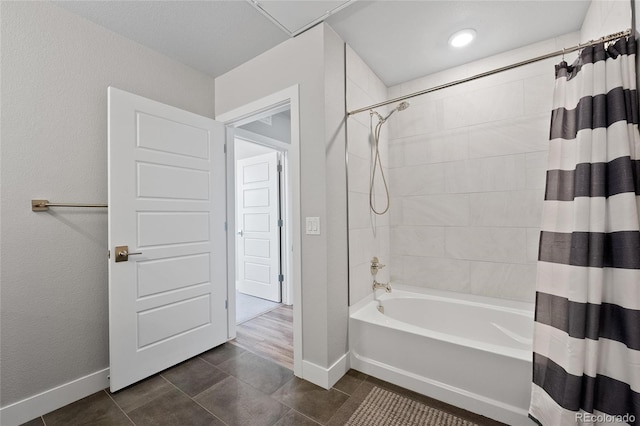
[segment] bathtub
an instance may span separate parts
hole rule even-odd
[[[533,304],[523,303],[437,291],[430,291],[418,293],[394,288],[392,292],[358,305],[351,311],[349,323],[350,368],[448,403],[511,425],[533,425],[527,417],[530,396],[532,364]],[[379,303],[384,309],[384,314],[378,310]]]

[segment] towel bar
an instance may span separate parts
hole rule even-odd
[[[47,200],[31,200],[32,211],[37,212],[48,211],[50,207],[69,207],[78,208],[76,207],[85,208],[108,208],[108,204],[95,204],[73,203],[51,203]]]

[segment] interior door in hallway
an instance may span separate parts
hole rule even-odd
[[[281,169],[278,152],[274,151],[270,153],[243,159],[237,161],[237,187],[238,247],[237,251],[238,273],[238,290],[242,293],[281,303],[281,282],[280,243],[282,222],[280,218],[279,175]]]
[[[225,129],[222,123],[110,87],[108,94],[109,219],[109,316],[110,388],[115,391],[227,341],[227,283],[225,163]]]

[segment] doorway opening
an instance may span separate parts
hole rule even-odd
[[[288,150],[282,144],[290,145],[290,113],[288,109],[236,128],[234,138],[236,229],[236,338],[235,343],[242,347],[274,361],[293,370],[293,302],[289,289],[289,279],[285,280],[287,260],[284,255],[284,243],[286,239],[285,216],[286,206],[290,198],[286,192],[284,175]]]
[[[233,343],[292,369],[296,376],[302,377],[300,228],[298,88],[295,86],[216,117],[227,125],[227,192],[229,196],[227,203],[229,269],[228,308],[229,339],[235,339]]]
[[[255,141],[263,139],[260,135],[242,132],[246,137],[240,137],[237,133],[234,139],[235,172],[236,234],[236,324],[242,323],[258,314],[274,308],[281,303],[291,304],[287,299],[282,261],[282,247],[284,222],[282,204],[286,195],[283,190],[283,152]]]

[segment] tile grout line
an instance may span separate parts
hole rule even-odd
[[[336,387],[331,388],[341,393],[348,396],[348,398],[343,402],[345,403],[341,404],[331,417],[327,420],[327,424],[329,424],[333,418],[337,415],[339,410],[344,406],[353,398],[352,394],[356,392],[365,382],[366,378],[362,380],[350,395],[345,392],[335,388]]]
[[[312,418],[298,411],[293,408],[291,408],[291,410],[305,418],[308,419],[314,423],[321,426],[323,424],[318,422]]]
[[[351,395],[341,390],[334,387],[333,387],[328,390],[331,390],[332,389],[345,395],[350,398],[351,396]]]
[[[195,356],[206,363],[211,366],[224,373],[229,375],[230,374],[220,368],[216,365],[208,361],[199,355],[203,355],[202,354]],[[221,364],[230,360],[238,357],[244,355],[242,354],[224,361],[221,363],[219,364]]]
[[[273,396],[275,394],[283,388],[293,381],[297,379],[298,378],[294,375],[292,378],[277,389],[275,391],[268,395],[268,397],[288,408],[300,414],[302,414],[297,410],[293,407],[289,405],[282,400]]]
[[[267,397],[271,399],[276,402],[277,402],[293,411],[302,415],[305,417],[308,417],[303,414],[299,412],[292,407],[286,404],[273,396],[273,394],[283,387],[292,380],[295,379],[295,376],[280,387],[270,394],[267,394],[238,378],[220,369],[218,370],[222,371],[230,377],[248,386],[249,386],[255,390],[262,393]],[[220,381],[212,386],[204,390],[196,395],[192,398],[191,398],[194,402],[219,419],[220,418],[213,413],[212,413],[207,409],[200,404],[194,399],[198,396],[214,387],[220,383]],[[281,420],[284,416],[281,416],[277,421]],[[223,422],[226,426],[228,424],[223,421]],[[311,420],[315,422],[315,420],[311,419]],[[226,380],[226,377],[225,379],[222,380]]]
[[[287,384],[291,382],[291,380],[295,379],[295,375],[289,380],[272,392],[268,394],[242,379],[220,368],[219,365],[234,359],[238,359],[247,355],[250,354],[257,357],[262,360],[286,369],[292,371],[288,366],[285,366],[271,358],[267,358],[262,354],[258,353],[246,346],[240,344],[236,341],[232,342],[228,340],[226,343],[243,350],[243,352],[232,357],[216,365],[203,358],[201,355],[196,356],[209,365],[224,373],[242,383],[263,394],[270,399],[293,411],[302,415],[303,414],[274,396],[275,393]],[[197,403],[194,398],[217,385],[213,385],[192,398]],[[263,314],[264,315],[283,307],[281,305]]]
[[[227,378],[231,377],[239,382],[251,387],[253,389],[263,394],[267,397],[289,409],[294,411],[306,417],[308,416],[305,416],[294,408],[288,405],[282,401],[272,395],[296,378],[295,375],[289,380],[273,392],[269,394],[265,393],[259,389],[239,378],[221,369],[207,361],[203,359],[203,360],[223,373],[227,374]],[[204,390],[196,395],[192,398],[190,397],[194,402],[209,412],[217,418],[219,418],[215,414],[211,412],[196,401],[195,398],[205,392],[216,386],[222,382],[219,382]],[[259,355],[247,350],[247,352],[273,363],[273,361],[259,356]],[[240,357],[244,355],[243,353],[237,356],[225,361],[225,362],[231,360],[231,359]],[[278,421],[282,419],[281,416]],[[174,386],[173,383],[169,382]],[[222,422],[226,425],[227,423]],[[315,422],[312,418],[311,420]]]
[[[228,423],[227,423],[220,418],[205,407],[201,405],[198,401],[191,397],[169,380],[160,374],[157,374],[161,377],[180,392],[183,394],[197,405],[204,409],[205,411],[209,413],[215,418],[222,422],[225,425],[229,426]],[[216,386],[218,384],[214,384],[214,385],[206,389],[205,391],[211,388]],[[204,391],[201,392],[194,396],[195,397],[203,393]]]
[[[111,395],[106,389],[103,389],[103,390],[112,401],[131,423],[131,424],[135,426],[136,425],[135,423],[122,408],[115,400]]]
[[[201,358],[204,361],[218,370],[228,375],[228,377],[232,377],[242,383],[247,385],[256,390],[262,393],[280,403],[280,401],[271,396],[276,392],[291,380],[291,379],[271,393],[267,394],[253,386],[253,385],[238,377]],[[276,363],[272,360],[265,358],[246,349],[245,352],[238,355],[223,362],[223,363],[229,361],[233,359],[239,358],[245,355],[245,353],[250,353],[264,360],[271,362],[280,366],[280,364]],[[212,386],[206,389],[194,396],[194,398],[208,390],[217,385],[217,383]]]
[[[245,350],[247,352],[249,352],[266,360],[274,363],[280,366],[292,371],[292,369],[287,366],[282,364],[283,363],[278,362],[272,358],[268,358],[261,354],[255,351],[254,350],[253,348],[249,347],[251,345],[244,345],[236,342],[234,343],[226,342]]]
[[[260,328],[266,326],[255,321],[262,319],[273,324],[266,325],[268,329],[278,328],[281,323],[291,324],[292,318],[288,318],[291,313],[286,311],[293,311],[286,305],[280,305],[279,307],[242,324],[238,328],[239,333],[244,329],[248,336],[255,334],[255,330],[251,326]],[[269,356],[267,352],[260,350],[258,346],[261,343],[252,342],[253,338],[249,337],[247,342],[239,341],[245,339],[238,336],[234,341],[230,341],[230,343],[245,350],[275,363],[292,371],[292,365],[280,361],[277,356]],[[284,318],[278,316],[283,314]]]
[[[196,403],[195,398],[217,386],[217,385],[231,377],[239,381],[236,377],[220,369],[217,369],[228,376],[205,389],[198,393],[192,397],[191,397],[185,393],[189,398],[193,399]],[[170,384],[174,385],[177,389],[177,386],[172,383]],[[181,389],[178,388],[180,391],[184,393]]]
[[[369,376],[367,374],[367,376],[363,378],[353,391],[351,394],[348,394],[350,398],[354,396],[352,395],[355,394],[364,384]],[[342,392],[345,393],[346,395],[346,392]],[[356,371],[358,370],[353,370]],[[346,374],[345,375],[346,377]]]
[[[227,374],[242,383],[243,383],[260,392],[278,402],[283,403],[272,396],[275,393],[296,377],[295,375],[290,379],[272,392],[271,393],[267,393],[257,388],[250,383],[241,378],[234,375],[233,374],[219,368],[217,368],[221,371]],[[291,370],[276,363],[272,360],[261,357],[261,356],[250,351],[245,351],[266,361],[271,362],[281,367],[285,368],[293,373]],[[238,356],[237,358],[244,356],[244,353]],[[284,405],[288,407],[285,403]]]

